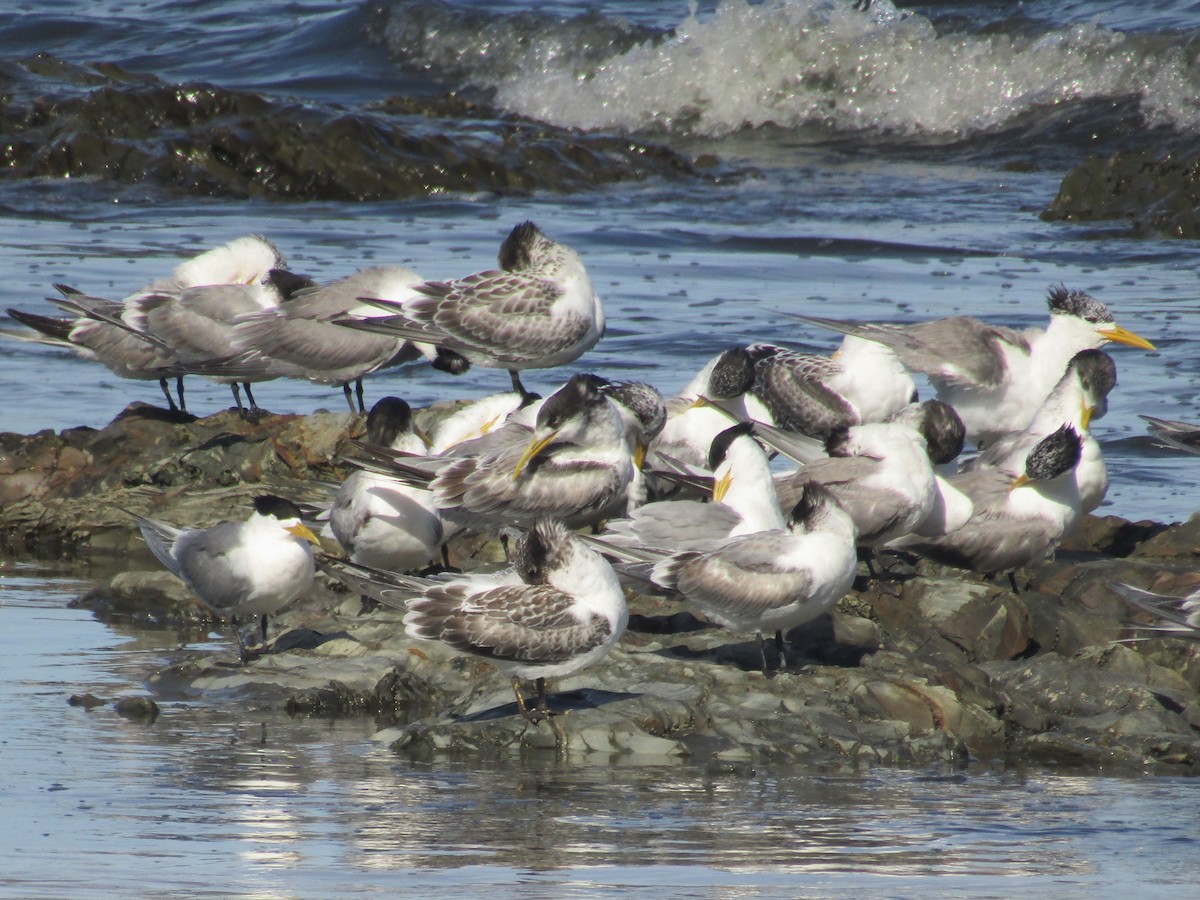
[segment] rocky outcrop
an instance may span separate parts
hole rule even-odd
[[[1093,156],[1070,171],[1063,179],[1057,197],[1042,214],[1042,219],[1082,222],[1117,220],[1127,222],[1134,234],[1154,234],[1193,239],[1200,236],[1200,154],[1174,152],[1159,156],[1147,150],[1121,152],[1109,157]]]
[[[273,620],[274,651],[242,664],[231,639],[229,652],[181,651],[177,662],[148,676],[152,698],[275,706],[300,716],[374,716],[396,752],[417,758],[546,752],[666,760],[683,756],[732,764],[787,758],[827,767],[911,764],[1046,765],[1191,772],[1200,764],[1200,657],[1194,643],[1161,639],[1132,642],[1126,605],[1107,586],[1117,580],[1179,595],[1195,588],[1200,524],[1133,523],[1111,517],[1090,519],[1055,561],[1017,577],[1018,590],[918,560],[896,561],[878,581],[863,576],[834,613],[788,634],[786,670],[766,678],[754,638],[714,628],[671,599],[632,593],[630,629],[605,662],[552,685],[556,728],[532,725],[517,714],[509,679],[488,662],[404,636],[400,612],[382,607],[362,613],[360,598],[321,578],[309,596]],[[362,424],[346,414],[267,418],[253,425],[226,413],[193,422],[174,421],[134,407],[105,430],[0,436],[0,491],[7,491],[0,528],[8,554],[78,552],[130,561],[125,570],[78,601],[98,614],[176,630],[184,640],[201,637],[210,625],[179,582],[153,566],[118,503],[182,524],[210,524],[267,484],[300,499],[317,499],[313,479],[337,480],[337,445]],[[453,561],[467,568],[497,563],[499,547],[479,540],[453,546]]]

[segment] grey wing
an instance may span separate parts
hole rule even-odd
[[[879,465],[876,460],[866,457],[823,457],[807,463],[794,472],[776,475],[774,479],[777,496],[780,506],[786,511],[790,511],[800,499],[805,485],[810,481],[815,481],[827,486],[839,486],[851,484],[874,473]]]
[[[1185,597],[1168,596],[1155,593],[1123,583],[1113,582],[1109,586],[1131,605],[1151,615],[1155,619],[1151,623],[1133,622],[1127,623],[1141,629],[1200,642],[1200,595],[1194,593]]]
[[[985,466],[977,466],[948,478],[949,483],[968,497],[972,502],[978,515],[995,515],[997,510],[1001,508],[1016,475],[1004,469]]]
[[[185,581],[181,566],[174,556],[175,543],[185,532],[184,530],[150,519],[129,513],[135,517],[144,540],[148,547],[161,564],[178,577]]]
[[[405,341],[399,336],[377,334],[346,328],[320,320],[284,316],[267,313],[238,323],[233,331],[237,349],[255,351],[298,367],[300,374],[382,364],[397,355]]]
[[[913,325],[896,326],[846,322],[826,318],[789,314],[794,318],[846,334],[882,343],[894,350],[906,367],[952,383],[980,384],[987,386],[997,385],[1003,376],[1005,365],[996,342],[1001,339],[1024,343],[1023,337],[1013,330],[991,326],[969,317],[951,317]]]
[[[789,605],[810,595],[813,586],[811,572],[801,569],[780,567],[778,561],[787,551],[787,537],[781,534],[759,533],[725,543],[707,552],[693,553],[675,572],[675,589],[700,606],[741,618],[759,615]]]
[[[932,541],[907,543],[905,548],[945,563],[989,574],[1016,568],[1043,559],[1055,549],[1060,534],[1053,530],[1051,525],[1043,520],[1024,520],[1006,516],[985,515],[974,517],[958,530]]]
[[[430,298],[411,301],[410,310],[413,318],[433,325],[466,348],[483,351],[503,362],[520,362],[552,353],[578,343],[593,325],[584,315],[551,316],[551,310],[563,292],[551,282],[518,273],[490,270],[450,283],[433,282],[416,288]]]
[[[973,384],[988,387],[998,386],[1005,378],[1007,365],[1000,345],[1007,344],[1029,350],[1028,342],[1020,332],[1000,326],[990,325],[970,317],[956,316],[910,326],[908,330],[920,343],[922,349],[911,363],[902,356],[902,360],[911,367],[953,383]],[[919,364],[922,356],[927,357],[923,369]],[[930,356],[937,361],[932,367],[927,360]]]
[[[690,500],[653,502],[634,510],[627,519],[611,521],[608,528],[620,542],[633,542],[637,545],[670,550],[684,549],[727,539],[734,528],[741,523],[742,517],[723,503],[708,503]]]
[[[1200,425],[1177,420],[1168,420],[1146,415],[1140,415],[1148,424],[1148,431],[1165,445],[1171,447],[1195,454],[1200,454]]]
[[[187,531],[176,540],[174,553],[181,571],[180,576],[202,600],[215,609],[220,610],[235,606],[250,586],[250,581],[246,576],[229,567],[227,558],[240,539],[241,523],[225,522],[204,530]]]
[[[360,532],[369,517],[368,505],[360,500],[360,484],[362,480],[359,470],[349,474],[339,489],[330,507],[329,524],[335,536],[346,552],[353,555],[355,538]]]
[[[421,597],[408,602],[409,612],[405,617],[406,630],[414,636],[440,640],[459,650],[503,661],[550,664],[568,661],[603,644],[611,635],[611,625],[604,617],[592,616],[582,622],[570,611],[576,602],[573,597],[547,585],[518,585],[497,587],[467,597],[453,587],[430,589]]]
[[[348,586],[357,593],[369,596],[394,609],[407,610],[407,601],[437,584],[429,579],[376,569],[362,564],[318,554],[314,562],[320,570]]]

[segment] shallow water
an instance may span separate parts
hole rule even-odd
[[[66,703],[69,695],[90,693],[107,700],[138,695],[145,676],[184,653],[167,632],[108,625],[66,605],[87,582],[52,578],[32,564],[6,564],[0,577],[0,706],[5,724],[0,746],[0,793],[9,835],[0,895],[34,897],[131,895],[313,897],[452,890],[463,896],[642,896],[651,890],[675,897],[899,896],[945,893],[973,897],[1076,895],[1109,888],[1149,897],[1188,889],[1199,863],[1200,781],[992,770],[983,764],[965,772],[886,770],[823,772],[792,766],[699,765],[533,753],[505,762],[409,762],[372,739],[373,722],[302,719],[219,697],[186,700],[158,697],[162,712],[152,725],[119,717],[110,704],[90,711]]]
[[[1195,3],[929,3],[900,15],[884,0],[857,18],[838,0],[618,3],[265,2],[261,3],[58,2],[19,4],[0,21],[5,168],[0,169],[0,269],[7,306],[45,314],[54,282],[117,298],[164,274],[182,258],[249,231],[266,233],[299,272],[330,279],[369,264],[405,264],[432,279],[488,268],[505,233],[526,217],[579,250],[607,307],[608,336],[575,366],[676,390],[712,355],[730,344],[767,339],[828,352],[837,340],[786,318],[786,311],[903,322],[962,312],[1021,327],[1044,322],[1046,288],[1060,282],[1095,293],[1160,352],[1114,350],[1120,383],[1095,431],[1104,446],[1113,484],[1102,513],[1178,521],[1198,509],[1197,459],[1154,450],[1137,414],[1200,420],[1199,255],[1195,243],[1130,235],[1123,222],[1079,226],[1039,220],[1066,171],[1089,155],[1125,148],[1194,148],[1200,115]],[[827,772],[528,756],[514,762],[409,764],[374,740],[372,722],[293,719],[224,697],[166,698],[153,726],[67,705],[69,695],[134,696],[150,673],[181,654],[174,634],[101,623],[66,603],[109,572],[0,560],[0,807],[17,829],[0,872],[0,893],[12,896],[323,896],[416,890],[551,897],[594,895],[765,896],[1085,894],[1109,887],[1136,895],[1177,895],[1196,881],[1197,781],[992,770]],[[537,166],[488,157],[475,186],[452,192],[432,185],[371,202],[333,201],[316,187],[272,194],[278,159],[237,177],[183,163],[233,135],[255,135],[256,114],[240,111],[206,121],[192,95],[262,105],[281,127],[303,122],[315,144],[322,125],[348,117],[369,135],[407,127],[426,171],[519,140],[512,114],[540,115]],[[154,382],[126,382],[60,351],[0,338],[0,431],[102,427],[133,400],[160,401]],[[503,389],[504,373],[478,369],[459,379],[420,367],[368,381],[368,402],[390,392],[417,404]],[[704,164],[621,181],[622,164],[590,170],[578,160],[613,152],[608,139],[629,147],[628,166],[650,145]],[[259,385],[257,399],[275,412],[344,408],[340,391],[282,381]],[[84,138],[109,128],[116,150],[105,165],[72,169]],[[201,414],[230,405],[227,388],[189,379],[189,407]],[[160,106],[143,87],[179,83],[182,101]],[[525,382],[544,392],[566,373],[533,372]]]

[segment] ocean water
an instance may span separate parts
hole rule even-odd
[[[1200,507],[1194,486],[1200,460],[1155,449],[1138,413],[1197,421],[1200,252],[1193,242],[1135,233],[1126,222],[1066,223],[1041,220],[1064,174],[1091,154],[1194,149],[1200,126],[1197,2],[874,3],[865,14],[844,0],[685,2],[186,2],[52,0],[10,4],[0,16],[0,266],[7,307],[45,314],[56,282],[119,298],[169,270],[182,258],[249,231],[270,236],[296,271],[329,279],[371,264],[406,264],[428,278],[450,278],[491,266],[502,237],[525,218],[579,250],[607,307],[607,337],[572,368],[646,380],[670,393],[724,346],[764,339],[829,352],[837,338],[788,319],[787,312],[904,323],[961,312],[1018,327],[1044,323],[1046,289],[1058,283],[1092,292],[1159,351],[1114,350],[1120,383],[1095,431],[1105,449],[1113,485],[1101,513],[1180,521]],[[316,895],[342,891],[341,866],[359,893],[394,889],[396,868],[425,887],[562,896],[598,885],[612,894],[671,888],[700,896],[877,893],[1045,894],[1113,883],[1141,887],[1144,872],[1178,887],[1196,858],[1173,823],[1195,835],[1191,783],[1009,774],[889,773],[829,782],[810,772],[607,772],[579,768],[412,772],[372,745],[362,723],[269,723],[307,759],[302,774],[278,775],[280,745],[236,758],[250,782],[234,785],[196,763],[219,747],[243,746],[263,717],[217,706],[171,710],[169,737],[64,709],[66,683],[135,684],[163,649],[61,609],[62,572],[41,573],[16,596],[6,580],[0,614],[24,628],[3,704],[11,709],[3,792],[41,815],[0,887],[14,895],[146,892]],[[0,431],[101,427],[133,400],[160,401],[156,383],[126,381],[61,351],[0,336]],[[417,404],[503,389],[505,374],[478,368],[459,379],[418,366],[368,380],[368,403],[389,392]],[[297,381],[258,385],[258,402],[280,413],[343,408],[340,392]],[[519,826],[463,836],[416,824],[502,816],[517,809]],[[200,414],[230,405],[227,388],[190,379],[189,407]],[[745,828],[726,851],[708,831],[731,817]],[[42,882],[52,852],[89,850]],[[551,390],[567,373],[529,372],[530,387]],[[128,852],[148,864],[138,876],[111,855]],[[118,746],[97,764],[92,744]],[[762,836],[787,833],[776,853]],[[673,848],[649,858],[651,840]]]

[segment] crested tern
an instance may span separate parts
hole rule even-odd
[[[964,421],[970,440],[983,447],[1005,434],[1026,428],[1040,404],[1055,386],[1074,354],[1085,349],[1097,349],[1110,342],[1151,350],[1156,349],[1149,341],[1117,324],[1108,308],[1089,294],[1056,286],[1049,291],[1050,321],[1045,329],[1033,328],[1020,331],[959,315],[910,325],[878,325],[791,314],[801,321],[882,343],[894,349],[908,368],[927,374],[939,397],[954,406]]]
[[[443,525],[431,491],[405,483],[394,477],[360,469],[351,473],[341,485],[331,505],[329,522],[331,530],[352,561],[379,569],[406,572],[426,567],[435,555],[443,537]],[[367,441],[403,453],[424,454],[424,443],[414,428],[411,409],[405,401],[395,397],[385,397],[374,404],[367,418]]]
[[[1067,532],[1075,525],[1081,514],[1078,490],[1073,474],[1081,455],[1081,439],[1072,426],[1065,424],[1029,450],[1021,473],[994,467],[982,467],[952,478],[951,482],[971,499],[975,509],[969,521],[958,529],[939,538],[911,538],[902,542],[902,547],[946,564],[992,576],[1043,560],[1052,555]]]
[[[518,376],[521,370],[558,367],[576,360],[599,341],[606,329],[603,307],[577,251],[546,236],[531,220],[515,226],[502,244],[498,256],[499,269],[488,269],[451,281],[428,281],[413,288],[421,296],[398,303],[370,298],[393,315],[369,319],[350,315],[339,320],[346,326],[399,336],[454,352],[472,364],[509,370],[514,391],[527,393]]]
[[[383,604],[406,611],[404,621],[407,634],[423,639],[440,641],[457,650],[485,658],[510,675],[520,713],[535,724],[552,714],[546,702],[546,679],[564,677],[596,663],[608,653],[628,626],[628,610],[624,593],[610,564],[556,518],[538,518],[516,542],[511,568],[494,574],[444,575],[429,579],[397,576],[332,560],[322,560],[322,569]],[[532,709],[527,706],[519,682],[536,678],[537,702]]]
[[[223,522],[205,529],[183,529],[129,512],[136,519],[146,544],[158,560],[192,590],[198,600],[214,617],[231,619],[236,628],[238,616],[260,616],[261,642],[266,643],[268,615],[275,613],[305,593],[312,584],[314,573],[313,546],[319,545],[317,537],[302,523],[300,509],[292,502],[271,494],[254,498],[252,514],[243,522]]]

